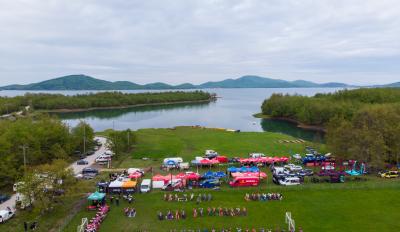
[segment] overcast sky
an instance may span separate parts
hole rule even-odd
[[[86,74],[94,77],[113,81],[122,80],[144,83],[160,81],[174,84],[185,82],[198,83],[238,77],[249,74],[288,80],[302,79],[318,82],[328,82],[332,81],[359,84],[386,83],[400,81],[400,2],[396,0],[274,0],[247,1],[185,0],[156,1],[148,0],[132,1],[120,0],[66,0],[62,1],[34,0],[0,0],[0,85],[35,82],[70,74]]]

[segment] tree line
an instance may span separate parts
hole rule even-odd
[[[24,175],[25,170],[38,165],[45,164],[57,159],[69,161],[73,159],[74,151],[82,151],[84,142],[84,133],[86,136],[86,147],[89,148],[93,143],[94,132],[90,126],[82,122],[74,128],[70,128],[58,119],[47,115],[39,115],[41,116],[20,118],[14,121],[6,120],[0,120],[0,188],[14,184],[17,179]]]
[[[399,160],[400,146],[400,128],[399,124],[400,116],[400,89],[392,88],[374,88],[370,89],[340,90],[334,93],[320,94],[311,97],[296,95],[291,95],[273,94],[270,98],[265,100],[262,105],[262,113],[274,117],[279,117],[293,119],[301,123],[326,127],[326,137],[327,145],[338,158],[343,159],[355,159],[367,162],[372,168],[382,168],[388,164],[398,164]]]
[[[189,92],[181,91],[173,91],[175,92],[137,93],[107,92],[73,95],[51,94],[43,94],[45,93],[36,94],[28,93],[23,96],[11,97],[0,97],[0,114],[4,114],[17,111],[28,105],[35,110],[45,110],[72,109],[83,109],[100,107],[114,107],[131,106],[145,104],[158,104],[188,101],[202,101],[211,100],[215,95],[202,91],[193,91]]]

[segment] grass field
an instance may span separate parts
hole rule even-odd
[[[301,226],[306,231],[400,231],[400,226],[398,222],[400,205],[399,195],[400,183],[399,179],[384,180],[370,175],[364,182],[348,181],[343,184],[330,184],[326,183],[314,184],[307,181],[304,185],[289,187],[277,186],[270,181],[271,174],[264,168],[270,178],[263,181],[260,187],[250,188],[231,188],[224,184],[220,191],[199,189],[191,190],[197,193],[212,192],[214,201],[201,203],[198,207],[195,202],[164,202],[162,198],[164,193],[158,190],[147,194],[135,194],[136,201],[130,206],[136,208],[138,215],[134,218],[129,218],[123,215],[123,208],[128,206],[127,202],[122,202],[119,207],[112,205],[111,210],[101,227],[101,232],[138,231],[167,231],[171,230],[213,228],[219,229],[231,227],[254,228],[283,228],[285,224],[284,216],[286,211],[292,212],[297,226]],[[231,157],[238,156],[244,157],[251,152],[261,152],[273,156],[279,156],[297,153],[304,154],[305,145],[311,145],[325,152],[324,145],[305,143],[281,143],[280,140],[293,140],[294,138],[281,134],[248,132],[235,133],[208,129],[181,127],[176,129],[145,129],[135,132],[137,140],[133,154],[120,156],[113,164],[115,168],[142,167],[154,166],[154,173],[163,173],[158,169],[164,157],[178,156],[183,157],[185,161],[190,161],[196,156],[202,155],[206,149],[213,149],[224,155]],[[72,207],[68,205],[64,209],[59,209],[47,219],[42,219],[50,228],[41,226],[38,231],[48,231],[55,226],[57,221],[64,219],[66,226],[63,231],[75,231],[82,218],[93,216],[94,212],[87,212],[82,206],[77,214],[70,220],[68,216]],[[193,208],[221,207],[246,207],[249,215],[245,217],[212,217],[192,218],[192,212]],[[243,198],[245,193],[257,192],[281,192],[285,198],[281,201],[259,202],[245,202]],[[178,210],[184,209],[189,217],[185,220],[175,221],[157,221],[157,211]],[[22,220],[18,217],[10,225],[22,225]],[[11,227],[4,227],[0,227],[0,231],[16,231]],[[150,160],[141,160],[147,156]],[[145,177],[151,178],[151,173]],[[204,168],[201,173],[208,171]],[[219,169],[226,169],[225,165]]]

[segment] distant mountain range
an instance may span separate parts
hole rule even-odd
[[[84,75],[69,75],[41,82],[24,85],[11,85],[0,87],[0,90],[151,90],[174,89],[193,89],[216,88],[307,88],[330,87],[356,87],[346,84],[333,82],[320,84],[304,80],[288,81],[278,79],[274,79],[256,76],[244,76],[237,79],[227,79],[222,81],[208,82],[198,85],[187,83],[176,85],[171,85],[159,82],[142,85],[127,81],[120,81],[112,82],[98,79]],[[400,87],[400,82],[391,84],[386,86],[395,85],[392,87]]]

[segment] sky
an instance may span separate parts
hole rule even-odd
[[[84,74],[111,81],[124,80],[140,83],[163,82],[174,84],[188,82],[196,84],[208,81],[215,81],[247,75],[256,75],[278,79],[293,80],[301,79],[317,82],[342,82],[352,84],[380,84],[400,81],[400,2],[396,0],[223,0],[157,0],[111,0],[0,0],[0,85],[31,83],[71,74]]]

